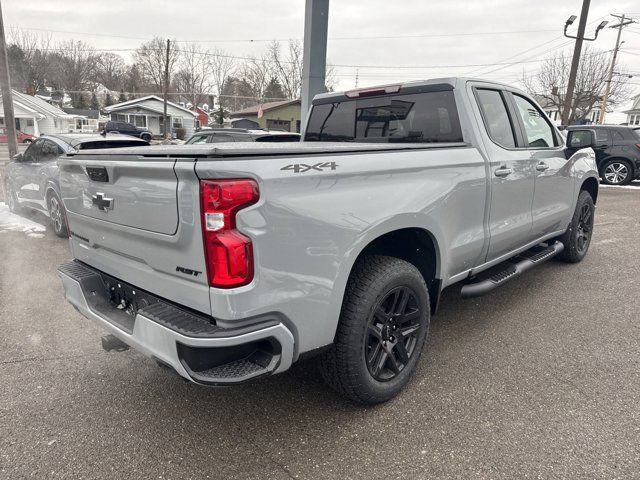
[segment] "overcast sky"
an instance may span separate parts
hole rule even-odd
[[[330,0],[328,61],[336,66],[337,89],[353,89],[357,73],[360,87],[403,80],[467,74],[513,83],[521,78],[523,69],[532,72],[538,67],[535,61],[563,48],[572,48],[573,42],[561,35],[564,22],[571,14],[580,15],[582,0],[477,0],[430,0]],[[234,55],[260,54],[269,39],[303,38],[304,0],[182,0],[113,0],[96,2],[83,0],[1,0],[6,26],[48,30],[53,39],[78,38],[100,49],[133,49],[143,40],[158,36],[198,42],[223,49]],[[631,80],[635,92],[640,94],[640,23],[622,31],[624,43],[617,70],[637,73]],[[602,19],[614,21],[608,13],[628,13],[640,20],[640,3],[636,0],[596,0],[590,6],[588,33],[592,32]],[[606,51],[614,47],[616,31],[605,28],[593,46]],[[512,65],[470,66],[505,62],[525,62]]]

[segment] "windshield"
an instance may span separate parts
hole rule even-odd
[[[442,91],[416,94],[386,96],[348,100],[327,104],[315,105],[312,109],[304,141],[324,141],[345,142],[414,143],[463,142],[457,109],[452,91]]]

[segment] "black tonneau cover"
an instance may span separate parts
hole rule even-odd
[[[461,142],[451,143],[360,143],[330,142],[286,142],[272,143],[240,142],[232,143],[227,143],[192,145],[162,145],[125,148],[77,151],[68,156],[80,158],[113,155],[121,158],[126,155],[133,155],[137,157],[157,158],[161,157],[170,158],[217,158],[259,156],[288,156],[292,155],[303,156],[307,155],[410,150],[423,149],[436,149],[469,147],[468,143]]]

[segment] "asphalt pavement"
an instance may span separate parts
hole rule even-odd
[[[79,315],[64,299],[56,267],[70,258],[67,242],[46,231],[44,236],[0,229],[0,478],[195,478],[253,479],[448,478],[640,478],[640,280],[638,273],[640,238],[640,186],[600,190],[594,237],[587,259],[574,266],[549,261],[486,297],[462,300],[457,286],[446,290],[415,378],[397,399],[370,409],[349,404],[323,386],[313,362],[298,363],[290,372],[238,387],[210,389],[187,383],[134,351],[106,354],[99,345],[103,331]],[[29,219],[45,224],[46,218],[33,214]]]

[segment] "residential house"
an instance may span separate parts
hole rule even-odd
[[[63,107],[62,110],[69,114],[78,115],[75,121],[74,133],[88,133],[99,132],[101,120],[104,125],[104,119],[101,118],[100,110],[86,109],[82,109],[67,107]]]
[[[301,101],[298,99],[258,104],[229,114],[231,119],[247,119],[256,122],[260,128],[271,130],[281,130],[289,132],[300,132],[301,126]]]
[[[631,109],[623,112],[623,113],[627,114],[627,121],[626,123],[630,126],[640,126],[640,93],[633,98],[633,104]]]
[[[78,120],[86,118],[82,115],[72,113],[68,113],[40,98],[22,93],[12,90],[13,101],[14,105],[14,115],[16,119],[16,128],[22,132],[36,136],[43,134],[51,134],[75,132]],[[4,126],[4,118],[0,116],[0,126]]]
[[[194,111],[197,115],[196,120],[196,128],[200,128],[208,126],[211,120],[208,111],[200,107],[195,107],[195,109],[191,107],[190,109]]]
[[[552,122],[556,125],[561,125],[561,115],[558,108],[542,95],[533,95],[534,98]],[[601,104],[598,100],[582,122],[586,124],[593,124],[597,123],[600,115]],[[609,113],[610,109],[607,109],[607,113]]]
[[[146,128],[151,131],[153,135],[160,135],[164,132],[163,113],[163,99],[155,95],[147,96],[112,105],[104,108],[105,112],[110,115],[110,119],[114,121],[122,121],[130,123],[136,126]],[[167,114],[171,133],[179,134],[182,129],[185,138],[188,138],[194,133],[196,125],[196,113],[180,105],[169,101],[167,104]]]

